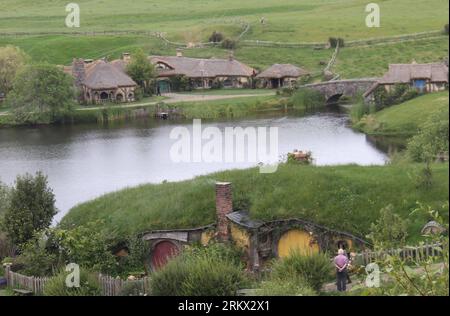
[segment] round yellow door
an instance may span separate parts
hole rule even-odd
[[[278,255],[280,258],[287,257],[292,252],[298,252],[304,255],[307,255],[319,252],[319,246],[313,240],[310,234],[307,232],[296,229],[287,232],[283,234],[278,243]]]

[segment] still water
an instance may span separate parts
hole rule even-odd
[[[144,183],[159,183],[163,181],[178,181],[221,170],[254,167],[256,163],[174,163],[170,158],[169,151],[176,141],[168,138],[173,127],[184,126],[192,130],[192,122],[175,122],[146,120],[103,126],[94,125],[52,126],[32,128],[0,129],[0,180],[11,185],[18,174],[33,173],[40,170],[48,176],[49,183],[55,192],[59,212],[54,221],[59,221],[68,210],[77,204],[109,192]],[[337,113],[316,113],[306,116],[284,116],[276,115],[238,120],[215,122],[202,122],[202,127],[215,126],[222,130],[226,127],[278,127],[279,142],[278,151],[282,156],[295,149],[311,151],[317,165],[358,164],[363,165],[384,164],[388,156],[363,134],[358,133],[347,127],[347,116]]]

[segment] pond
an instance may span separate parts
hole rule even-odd
[[[46,126],[42,127],[5,129],[0,129],[0,180],[11,185],[18,174],[41,172],[48,176],[49,183],[55,192],[59,212],[55,218],[55,222],[59,221],[68,210],[77,204],[109,192],[144,183],[159,183],[163,181],[178,181],[213,172],[227,169],[246,168],[257,165],[249,162],[215,162],[211,163],[199,162],[191,163],[183,162],[177,163],[172,160],[169,152],[176,140],[168,138],[174,127],[185,127],[192,130],[192,121],[175,122],[171,121],[140,120],[136,121],[113,124],[107,126],[89,125]],[[226,127],[278,127],[278,151],[281,156],[296,149],[312,152],[315,164],[322,165],[357,164],[362,165],[383,165],[388,159],[382,148],[377,148],[377,143],[347,126],[348,117],[344,114],[331,112],[309,114],[305,116],[272,114],[236,120],[209,122],[202,121],[202,128],[215,126],[222,130]]]

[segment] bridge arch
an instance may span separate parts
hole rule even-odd
[[[327,98],[326,103],[326,105],[333,105],[338,103],[340,99],[344,94],[345,93],[339,93],[335,94]]]
[[[357,79],[339,80],[323,82],[301,86],[303,88],[314,90],[319,92],[323,95],[327,105],[337,103],[341,97],[345,96],[351,98],[355,97],[359,94],[362,94],[368,90],[377,82],[377,78],[365,78],[361,79]]]

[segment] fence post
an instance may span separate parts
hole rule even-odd
[[[7,282],[7,286],[10,286],[11,281],[10,278],[10,264],[5,264],[5,277]]]

